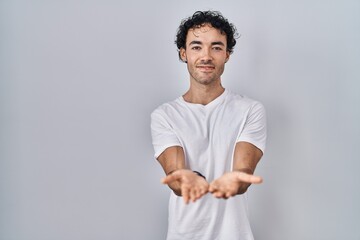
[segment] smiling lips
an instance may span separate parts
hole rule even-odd
[[[210,65],[198,65],[197,68],[204,71],[211,71],[216,68],[214,67],[216,66]]]

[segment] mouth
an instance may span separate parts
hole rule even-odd
[[[203,71],[211,71],[215,69],[216,68],[212,65],[198,65],[197,68]]]

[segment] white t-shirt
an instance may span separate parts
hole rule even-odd
[[[159,106],[151,115],[151,127],[153,144],[156,158],[167,148],[173,146],[181,146],[184,151],[187,168],[199,172],[204,175],[209,183],[232,170],[232,163],[236,143],[242,141],[251,143],[264,152],[266,137],[266,119],[264,107],[261,103],[225,90],[221,95],[207,105],[188,103],[181,96],[173,101]],[[247,193],[224,200],[215,198],[209,193],[194,203],[184,204],[183,199],[172,192],[170,197],[169,208],[168,240],[252,240],[253,238],[247,214]]]

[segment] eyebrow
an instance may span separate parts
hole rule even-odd
[[[195,40],[191,42],[190,41],[189,45],[198,45],[196,44],[200,45],[203,43],[201,41],[197,41]],[[220,41],[215,41],[217,42],[212,42],[211,45],[213,46],[214,45],[218,45],[225,46],[225,44],[224,43]]]
[[[219,41],[215,42],[212,42],[211,45],[218,45],[225,46],[225,44],[223,42]]]

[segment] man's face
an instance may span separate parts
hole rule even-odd
[[[228,59],[230,54],[226,49],[227,49],[226,35],[220,33],[220,31],[208,24],[206,24],[198,28],[188,30],[186,41],[186,49],[182,48],[180,50],[180,55],[183,61],[187,61],[187,67],[190,74],[191,81],[195,81],[201,84],[208,85],[216,82],[220,82],[220,77],[224,70],[224,66]]]

